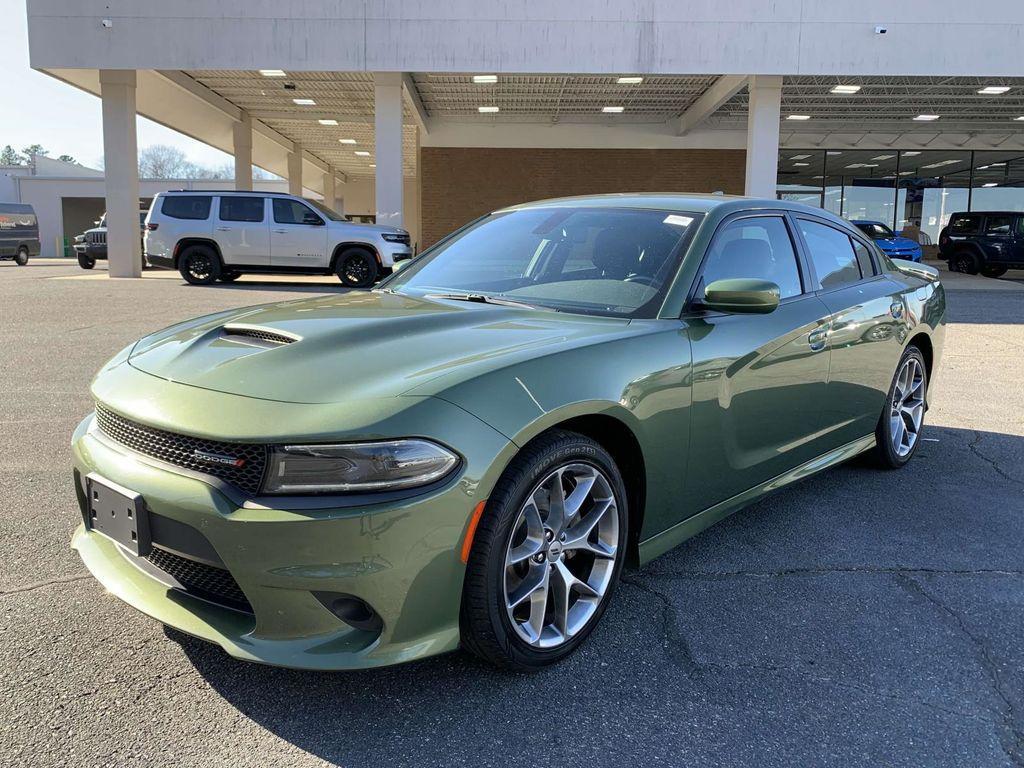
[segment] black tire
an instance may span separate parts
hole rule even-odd
[[[14,260],[18,266],[23,266],[27,265],[29,258],[29,254],[27,249],[23,246],[18,249],[18,250],[14,258]]]
[[[96,260],[92,257],[84,253],[78,253],[77,256],[78,263],[81,268],[89,271],[95,267]]]
[[[925,413],[927,408],[927,389],[928,383],[927,368],[923,355],[917,346],[911,345],[906,349],[901,357],[889,389],[885,403],[876,428],[876,445],[874,449],[874,457],[877,465],[885,469],[899,469],[909,462],[920,445],[920,429],[923,429],[924,413],[922,413],[918,436],[911,448],[905,455],[898,454],[893,444],[892,420],[890,416],[896,395],[897,383],[901,372],[908,359],[914,358],[919,365],[922,378],[921,396],[924,401]]]
[[[464,647],[475,655],[500,668],[524,672],[537,671],[566,657],[583,643],[599,622],[612,597],[622,569],[628,537],[628,519],[627,496],[621,474],[612,458],[598,443],[580,434],[561,430],[552,430],[529,443],[512,461],[497,483],[476,529],[467,565],[460,615],[461,640]],[[594,613],[584,626],[568,640],[551,649],[541,649],[530,645],[515,632],[505,606],[504,574],[506,553],[523,504],[539,482],[554,469],[572,463],[589,464],[604,473],[616,501],[618,518],[618,541],[614,568],[606,590]]]
[[[983,276],[991,278],[998,278],[1004,275],[1008,271],[1008,267],[995,265],[987,265],[982,267],[980,271]]]
[[[222,272],[218,279],[221,282],[228,283],[236,281],[242,274],[241,272],[233,270],[230,270]]]
[[[973,275],[978,273],[979,269],[978,258],[973,252],[964,250],[954,254],[952,263],[955,265],[955,270],[961,273]]]
[[[179,257],[179,272],[188,283],[195,285],[211,285],[220,278],[222,271],[220,259],[216,252],[208,246],[199,244],[186,247]]]
[[[340,254],[336,261],[335,271],[344,286],[352,288],[366,288],[371,286],[376,282],[379,272],[379,266],[377,260],[373,254],[363,248],[349,248]]]

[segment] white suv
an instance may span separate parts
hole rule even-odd
[[[395,263],[412,258],[409,233],[396,227],[351,223],[318,202],[287,194],[232,191],[171,191],[156,194],[145,222],[144,251],[149,265],[178,270],[188,283],[206,285],[216,281],[231,282],[244,273],[302,274],[336,274],[348,287],[367,287],[394,270]]]

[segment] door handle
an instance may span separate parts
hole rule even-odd
[[[271,232],[278,234],[286,234],[288,230],[282,229],[275,229]]]
[[[808,340],[809,346],[812,351],[818,351],[823,350],[827,342],[829,329],[826,325],[813,331],[808,334]]]
[[[231,227],[227,227],[219,226],[218,228],[217,226],[217,231],[225,232],[230,231],[231,231]]]

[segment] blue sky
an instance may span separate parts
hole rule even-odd
[[[103,155],[101,110],[99,98],[29,68],[25,0],[0,0],[0,14],[11,34],[5,38],[3,77],[6,113],[20,116],[18,120],[7,119],[0,123],[0,147],[9,144],[18,150],[35,143],[42,144],[53,158],[62,154],[70,154],[84,165],[97,167]],[[210,166],[220,166],[231,161],[230,155],[141,117],[138,121],[138,148],[154,144],[166,144],[180,148],[195,163]]]

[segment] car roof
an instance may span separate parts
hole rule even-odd
[[[859,219],[857,220],[850,220],[850,223],[857,225],[861,224],[890,226],[881,221],[875,220],[867,220]]]
[[[650,192],[646,193],[613,193],[554,198],[521,203],[498,209],[494,213],[532,208],[561,207],[600,208],[604,207],[648,209],[695,213],[706,213],[719,209],[723,214],[734,211],[753,209],[771,209],[801,211],[818,215],[825,213],[823,209],[793,202],[724,194]]]
[[[983,211],[972,211],[968,212],[964,211],[951,213],[949,218],[964,216],[1011,216],[1024,215],[1024,212],[1020,211],[1004,210],[987,210]]]
[[[288,197],[301,197],[284,192],[252,190],[222,189],[210,189],[194,190],[176,189],[158,193],[162,195],[203,195],[207,196],[215,194],[217,195],[230,194],[246,195],[250,196],[255,195],[272,195]]]

